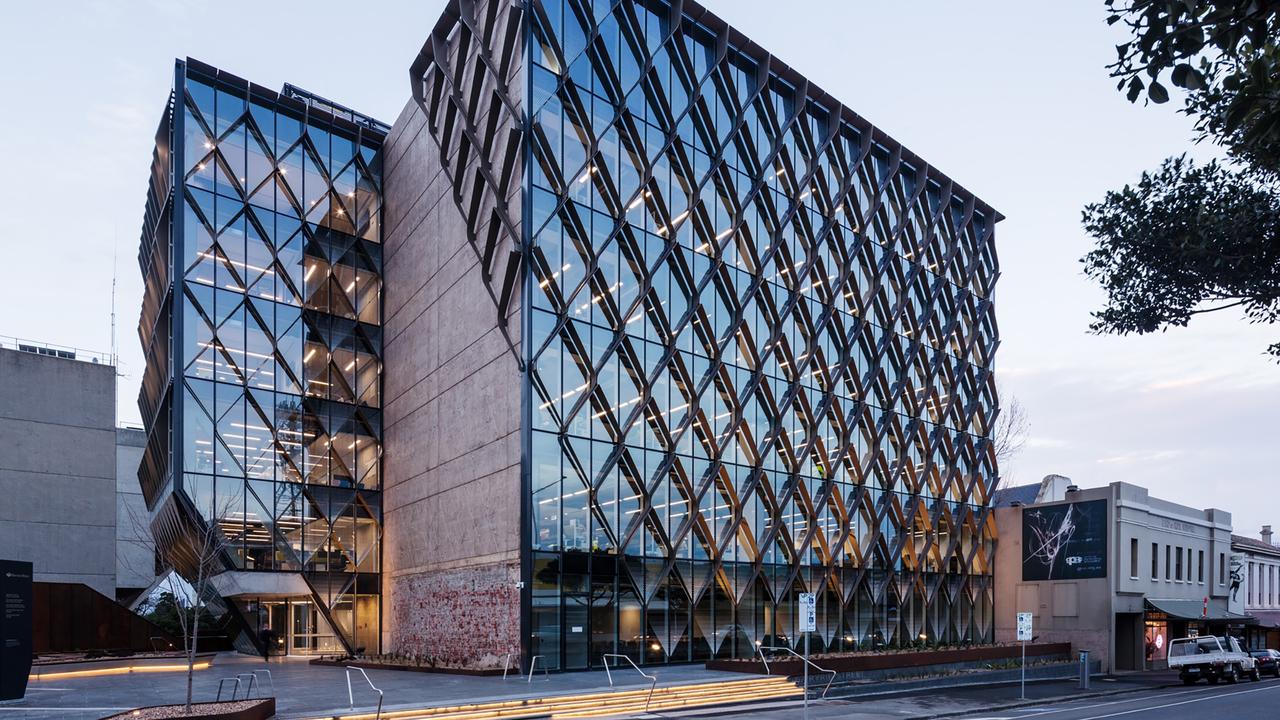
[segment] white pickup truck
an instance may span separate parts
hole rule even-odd
[[[1203,636],[1190,638],[1175,639],[1169,644],[1168,663],[1170,670],[1178,670],[1183,683],[1189,685],[1204,677],[1211,684],[1216,684],[1221,678],[1232,684],[1244,677],[1260,681],[1260,675],[1253,657],[1242,649],[1234,637]]]

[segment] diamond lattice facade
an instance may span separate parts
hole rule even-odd
[[[817,594],[816,651],[991,642],[995,389],[996,211],[700,6],[677,0],[459,0],[450,3],[410,69],[410,99],[390,129],[296,90],[276,95],[187,63],[158,150],[142,261],[150,278],[143,338],[174,336],[173,348],[153,342],[141,406],[154,421],[142,480],[170,548],[182,547],[174,507],[217,508],[225,486],[244,510],[221,526],[239,545],[219,590],[253,627],[276,626],[275,613],[312,612],[333,631],[315,646],[374,647],[451,666],[500,667],[513,653],[556,670],[599,667],[610,652],[650,664],[753,655],[759,646],[799,646],[797,595]],[[265,577],[297,579],[302,591],[280,611]],[[238,254],[222,247],[228,226]]]
[[[381,499],[381,183],[378,153],[388,127],[290,86],[278,94],[189,59],[177,62],[173,92],[158,133],[139,258],[147,289],[139,331],[149,363],[138,403],[148,428],[148,445],[139,475],[164,560],[189,579],[195,574],[207,528],[217,527],[220,539],[210,594],[218,608],[233,613],[239,648],[294,653],[334,652],[378,645]]]
[[[388,209],[417,188],[399,186],[417,172],[439,188],[428,211],[410,196],[388,222],[388,248],[442,245],[473,299],[465,340],[515,416],[494,417],[484,428],[493,442],[459,438],[451,458],[504,459],[458,498],[487,510],[517,500],[522,514],[503,520],[486,555],[463,548],[457,561],[494,567],[492,595],[516,602],[502,584],[520,578],[521,629],[472,647],[477,656],[515,648],[557,669],[598,667],[608,652],[656,664],[752,655],[758,645],[798,645],[797,594],[818,596],[817,650],[992,642],[992,541],[989,499],[998,475],[990,435],[998,406],[991,368],[998,336],[991,297],[998,273],[993,234],[997,212],[693,2],[549,0],[452,4],[411,69],[414,96],[388,140]],[[391,582],[392,646],[449,653],[453,641],[415,621],[448,589],[427,558],[388,520],[397,548]],[[389,471],[390,482],[421,482],[435,470]],[[443,390],[425,399],[445,407],[466,407]],[[419,276],[430,288],[444,263],[436,260]],[[445,359],[418,372],[428,378],[449,369]],[[424,422],[408,411],[387,424]]]

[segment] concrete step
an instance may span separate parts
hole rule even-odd
[[[694,708],[746,704],[799,696],[802,692],[793,685],[788,688],[760,691],[753,693],[725,694],[708,698],[676,698],[660,701],[656,699],[648,705],[642,702],[633,703],[625,705],[607,705],[596,709],[554,714],[552,720],[567,720],[571,718],[604,718],[636,715],[664,711]]]
[[[662,686],[654,689],[651,696],[648,688],[516,699],[449,706],[385,711],[381,715],[388,720],[482,720],[541,718],[598,718],[645,713],[646,707],[651,711],[742,703],[796,696],[802,692],[794,683],[782,677]],[[374,713],[355,713],[336,716],[327,716],[325,720],[374,720]]]

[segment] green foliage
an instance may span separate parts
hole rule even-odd
[[[1164,103],[1171,99],[1162,79],[1186,91],[1185,112],[1195,118],[1200,137],[1222,143],[1231,153],[1273,173],[1278,169],[1280,137],[1280,3],[1254,0],[1132,0],[1125,2],[1106,0],[1109,24],[1122,23],[1131,31],[1132,40],[1117,46],[1118,61],[1108,67],[1131,102],[1145,95],[1149,102]]]
[[[196,611],[172,592],[166,591],[159,595],[142,616],[165,631],[171,637],[181,639],[186,636],[185,628],[193,626],[192,620]],[[216,619],[206,608],[201,608],[201,627],[212,629],[218,624]],[[183,621],[184,614],[186,621],[185,627]]]
[[[1226,149],[1230,162],[1198,165],[1181,156],[1166,160],[1158,170],[1084,208],[1083,226],[1099,242],[1083,259],[1086,274],[1108,291],[1107,306],[1094,314],[1094,332],[1143,333],[1185,324],[1196,314],[1238,307],[1250,321],[1272,323],[1280,319],[1280,45],[1280,3],[1251,0],[1106,0],[1109,24],[1124,23],[1132,38],[1117,47],[1118,60],[1108,68],[1129,100],[1165,103],[1171,98],[1165,82],[1184,91],[1184,112],[1195,119],[1198,141],[1208,140]],[[1280,360],[1279,342],[1268,349]]]
[[[1099,282],[1109,295],[1106,307],[1095,314],[1094,330],[1121,333],[1149,333],[1167,326],[1185,326],[1193,315],[1237,306],[1253,321],[1274,322],[1280,317],[1280,196],[1272,186],[1257,183],[1244,173],[1232,171],[1215,162],[1199,166],[1181,157],[1167,160],[1157,172],[1144,173],[1138,184],[1108,193],[1103,201],[1086,207],[1084,214],[1085,229],[1099,241],[1096,247],[1083,258],[1086,275]],[[1270,349],[1280,355],[1280,343]]]

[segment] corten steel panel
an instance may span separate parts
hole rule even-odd
[[[525,650],[563,668],[599,666],[603,653],[617,651],[647,663],[751,655],[758,644],[799,644],[793,604],[799,591],[819,594],[819,629],[810,639],[822,650],[992,641],[990,495],[998,478],[989,432],[998,410],[991,367],[998,339],[991,294],[998,275],[993,232],[998,213],[693,2],[452,2],[410,70],[413,95],[437,144],[501,330],[514,297],[523,292],[523,346],[510,337],[513,356],[528,366],[525,392]],[[524,203],[506,203],[522,182]]]
[[[140,651],[152,649],[151,638],[156,637],[167,643],[181,644],[155,625],[86,585],[75,583],[38,583],[33,584],[33,652],[38,654],[90,650],[129,649]]]

